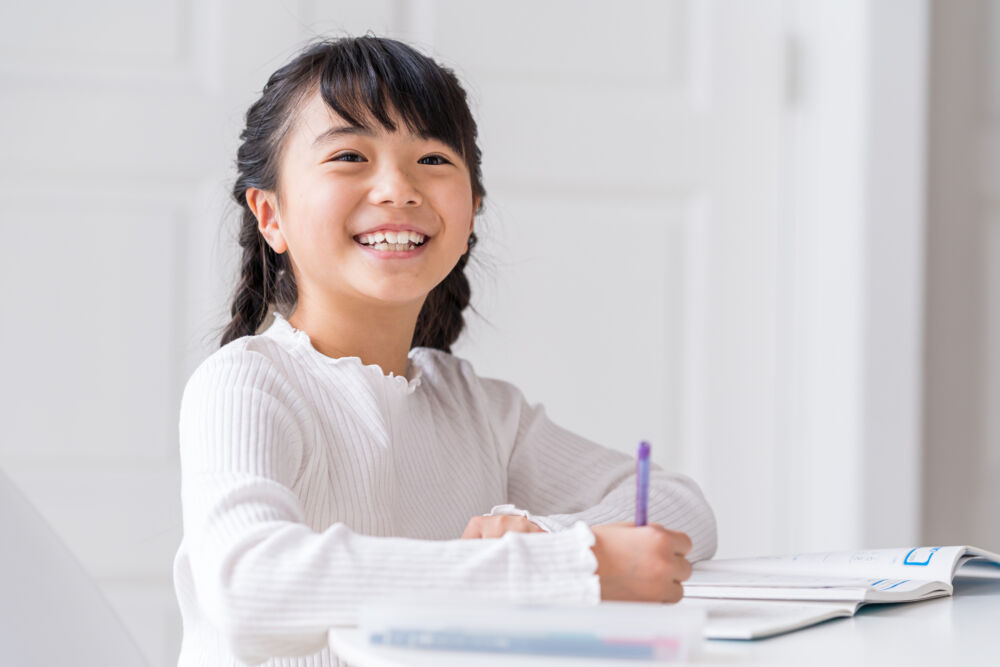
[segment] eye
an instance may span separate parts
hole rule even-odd
[[[433,154],[424,157],[417,161],[421,164],[433,165],[437,165],[450,164],[449,160],[442,156],[437,154]]]
[[[357,153],[353,152],[342,152],[332,157],[330,161],[360,162],[366,161],[364,157]]]

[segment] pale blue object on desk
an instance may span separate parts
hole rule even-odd
[[[612,643],[584,634],[577,635],[556,633],[535,637],[514,637],[492,634],[472,634],[465,632],[438,631],[430,633],[418,630],[397,630],[372,637],[372,643],[387,646],[441,650],[474,651],[508,655],[523,654],[545,655],[550,656],[619,658],[648,660],[655,658],[655,647],[643,644]]]
[[[638,602],[606,602],[599,605],[571,604],[522,604],[452,596],[438,599],[425,595],[369,600],[361,606],[358,628],[375,645],[427,651],[453,651],[470,657],[476,652],[500,655],[510,660],[524,654],[570,657],[576,659],[598,657],[637,660],[679,661],[687,657],[703,636],[705,613],[699,609],[684,609],[677,606]]]

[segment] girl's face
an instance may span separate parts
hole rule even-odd
[[[317,92],[306,98],[290,131],[280,160],[279,197],[269,192],[248,190],[247,198],[259,221],[261,231],[276,253],[289,252],[298,288],[299,302],[331,303],[348,299],[396,305],[420,305],[431,290],[444,279],[467,249],[477,203],[473,198],[469,171],[462,156],[443,142],[411,134],[404,123],[396,119],[397,131],[390,133],[373,121],[370,130],[353,127],[327,107]]]

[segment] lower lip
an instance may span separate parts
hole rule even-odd
[[[422,245],[416,247],[411,250],[397,251],[380,251],[355,241],[362,249],[372,256],[382,259],[404,259],[414,257],[422,253],[424,249],[430,241],[428,238]]]

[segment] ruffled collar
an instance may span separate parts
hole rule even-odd
[[[305,332],[295,328],[279,313],[274,312],[274,322],[264,333],[273,337],[285,338],[295,347],[300,347],[312,358],[323,364],[336,367],[355,366],[373,378],[373,381],[381,381],[403,390],[408,394],[412,393],[421,383],[423,372],[419,365],[414,361],[413,349],[408,356],[406,376],[397,375],[392,372],[385,374],[379,364],[364,364],[359,356],[331,357],[323,354],[314,348],[309,337]]]

